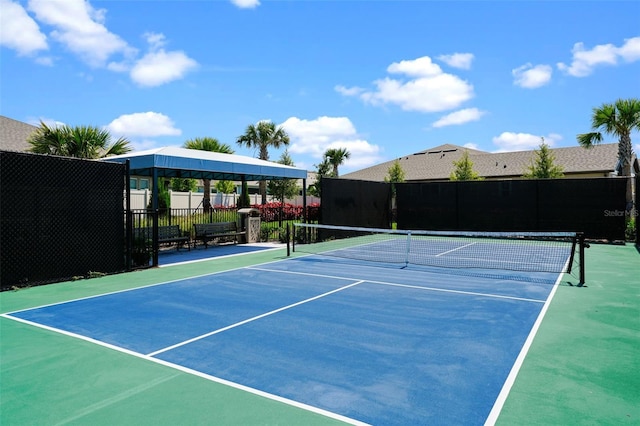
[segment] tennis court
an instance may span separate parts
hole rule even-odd
[[[122,423],[141,424],[139,416],[126,417],[137,403],[167,414],[145,419],[150,423],[174,422],[180,411],[186,424],[205,423],[202,412],[223,424],[329,424],[335,421],[356,424],[474,424],[495,423],[535,334],[558,289],[585,291],[576,287],[577,277],[547,270],[565,269],[572,250],[565,248],[526,252],[527,244],[516,240],[517,254],[530,259],[536,270],[499,269],[491,263],[451,269],[412,263],[400,265],[337,256],[333,247],[322,255],[258,253],[215,264],[197,263],[127,274],[145,282],[125,283],[126,278],[104,277],[79,291],[63,284],[34,290],[7,312],[3,302],[3,330],[18,329],[50,343],[49,364],[60,363],[59,345],[71,349],[67,361],[75,359],[81,367],[89,358],[95,361],[88,376],[95,387],[108,393],[109,386],[94,381],[116,382],[126,390],[115,391],[103,404],[63,401],[64,412],[50,411],[51,423],[88,423],[109,413]],[[438,259],[456,254],[458,261],[476,257],[479,243],[464,242],[446,246],[439,242],[428,249]],[[40,365],[32,355],[34,341],[18,342],[20,353],[3,350],[3,371],[9,361],[16,372],[27,364]],[[13,402],[20,380],[13,376],[9,390],[3,385],[3,417],[7,424],[19,424],[28,411],[4,410]],[[392,256],[387,240],[382,246],[366,242],[364,252],[380,251]],[[151,402],[149,397],[160,388],[169,393]],[[513,246],[496,245],[494,250],[515,253]],[[114,353],[120,354],[110,365],[101,358]],[[67,374],[84,383],[71,366]],[[99,281],[112,284],[109,293]],[[175,385],[175,381],[189,381],[190,385]],[[46,348],[39,355],[47,358]]]

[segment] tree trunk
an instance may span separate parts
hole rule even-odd
[[[267,203],[267,185],[266,181],[262,180],[263,181],[259,181],[259,187],[261,195],[261,204],[263,204],[263,205]]]
[[[622,169],[621,171],[623,176],[627,177],[626,199],[627,207],[627,211],[630,211],[633,205],[633,199],[631,175],[632,147],[630,134],[623,134],[620,138],[618,148],[618,156]]]
[[[267,185],[266,181],[262,180],[260,181],[259,182],[259,188],[261,196],[261,204],[264,204],[263,205],[267,203]],[[269,156],[268,155],[267,144],[261,144],[260,149],[260,156],[259,158],[263,160],[268,161]]]

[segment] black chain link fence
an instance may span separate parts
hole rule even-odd
[[[630,178],[608,178],[512,180],[449,182],[396,183],[396,208],[392,211],[390,202],[391,184],[380,182],[369,182],[323,178],[321,219],[320,223],[326,224],[386,228],[395,218],[398,229],[428,230],[493,231],[568,231],[583,232],[587,238],[595,240],[622,241],[634,238],[628,235],[629,211],[626,201],[626,188]]]
[[[574,179],[557,179],[448,182],[408,183],[397,184],[397,205],[398,229],[497,231],[568,231],[583,232],[588,239],[615,241],[624,241],[626,224],[626,192],[627,178],[596,178]]]
[[[2,290],[61,281],[77,278],[84,278],[122,271],[125,269],[124,212],[125,165],[70,158],[0,151],[0,286]]]

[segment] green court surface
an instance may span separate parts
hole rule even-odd
[[[285,425],[311,425],[340,424],[338,420],[239,389],[106,347],[2,317],[0,323],[0,425],[53,425],[57,424],[126,425],[164,424]],[[497,425],[640,424],[640,254],[634,246],[594,245],[586,251],[587,285],[583,287],[570,286],[562,280],[497,419]],[[285,258],[285,249],[174,266],[0,293],[0,312],[5,313],[27,308],[257,264]]]

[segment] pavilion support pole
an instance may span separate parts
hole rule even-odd
[[[152,229],[152,266],[156,268],[159,264],[159,243],[158,226],[159,212],[158,207],[159,201],[158,170],[155,166],[153,169],[153,174],[152,178],[153,182],[152,203],[152,222],[153,220]]]
[[[302,179],[303,183],[302,187],[303,205],[303,223],[308,223],[307,216],[307,209],[306,182],[306,178]]]
[[[237,207],[239,208],[250,207],[250,203],[249,199],[247,182],[246,180],[246,176],[242,174],[241,185],[241,189],[240,200],[238,204],[237,202]]]

